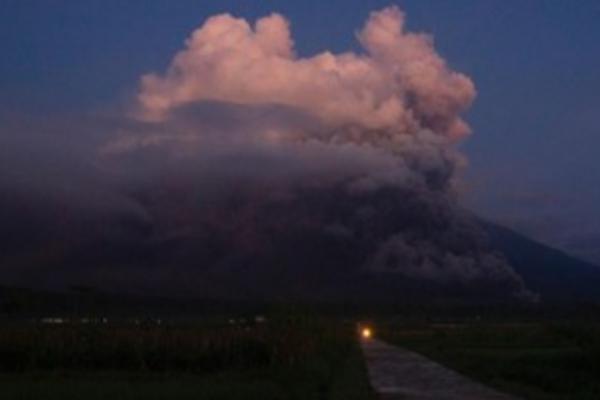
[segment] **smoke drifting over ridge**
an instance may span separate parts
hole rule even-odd
[[[393,299],[409,292],[511,296],[527,294],[522,281],[500,254],[492,253],[478,224],[457,206],[452,195],[455,172],[465,161],[454,145],[470,131],[460,114],[468,108],[476,93],[470,78],[451,70],[434,50],[431,36],[405,32],[404,15],[396,6],[372,13],[358,37],[365,53],[321,54],[308,58],[296,58],[287,20],[275,13],[253,24],[226,14],[210,18],[191,35],[164,75],[150,74],[142,77],[134,116],[119,118],[106,124],[102,144],[79,154],[90,168],[97,195],[92,203],[110,202],[111,217],[83,207],[73,219],[97,228],[81,236],[67,238],[52,275],[121,287],[150,287],[192,294],[267,297],[285,295],[316,298],[342,298],[366,296]],[[83,123],[78,130],[90,132],[95,121]],[[63,266],[77,263],[84,266],[75,270]],[[78,177],[72,187],[90,179]],[[70,176],[66,166],[59,176]]]

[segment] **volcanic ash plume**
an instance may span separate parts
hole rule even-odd
[[[140,257],[110,263],[123,266],[98,274],[155,286],[172,287],[175,291],[206,295],[232,293],[258,296],[293,295],[321,298],[375,297],[398,300],[412,294],[453,293],[512,296],[527,293],[522,282],[502,256],[491,251],[477,222],[454,203],[453,192],[455,172],[465,162],[454,146],[470,132],[461,115],[474,100],[475,90],[470,78],[451,70],[436,52],[430,35],[406,32],[404,13],[394,6],[371,14],[358,36],[364,52],[335,54],[325,52],[306,58],[296,56],[287,19],[276,13],[260,19],[253,25],[227,14],[211,17],[189,37],[164,74],[147,74],[141,80],[133,119],[117,125],[113,135],[99,150],[94,164],[113,181],[115,189],[142,210],[127,221],[143,216],[136,238],[129,238]]]
[[[448,69],[444,61],[434,50],[430,36],[404,32],[404,14],[395,6],[372,14],[358,36],[366,54],[345,53],[337,55],[327,52],[308,58],[295,57],[288,20],[277,14],[259,19],[253,27],[246,21],[226,14],[212,17],[187,40],[186,49],[177,54],[164,77],[151,74],[143,77],[139,97],[144,118],[154,120],[166,118],[171,110],[186,104],[207,100],[249,105],[266,104],[277,104],[289,106],[317,116],[327,125],[333,127],[360,127],[370,143],[389,141],[388,145],[399,139],[398,134],[414,134],[421,130],[431,130],[446,137],[461,138],[470,130],[458,114],[469,106],[475,95],[474,86],[468,77]],[[356,138],[341,138],[350,141]]]
[[[501,255],[491,252],[475,220],[457,208],[452,195],[454,172],[464,161],[453,145],[470,132],[460,114],[468,108],[476,93],[471,79],[450,69],[436,52],[430,35],[406,32],[404,14],[397,7],[391,7],[373,13],[357,36],[365,52],[335,54],[324,52],[308,58],[296,57],[287,19],[276,13],[260,19],[253,25],[227,14],[211,17],[186,40],[186,48],[177,54],[165,74],[147,74],[141,79],[137,117],[147,125],[143,132],[125,133],[103,149],[105,156],[125,161],[133,155],[153,165],[143,154],[159,154],[163,161],[159,179],[175,184],[177,201],[164,194],[146,202],[160,233],[178,232],[203,250],[182,250],[188,259],[201,260],[198,268],[209,275],[244,270],[254,277],[243,284],[249,286],[278,277],[283,288],[286,281],[325,293],[353,286],[352,279],[367,276],[397,295],[424,280],[439,289],[451,287],[478,293],[525,294],[522,282]]]

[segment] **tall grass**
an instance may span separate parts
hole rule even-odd
[[[336,321],[311,317],[286,317],[270,318],[267,323],[254,325],[184,325],[164,326],[106,325],[16,326],[0,328],[0,384],[7,399],[145,399],[243,399],[364,400],[373,398],[355,336],[354,327]]]
[[[332,356],[336,353],[343,353],[351,340],[348,329],[340,325],[321,321],[287,319],[254,326],[113,326],[97,325],[21,326],[0,329],[0,372],[22,372],[36,370],[69,369],[84,370],[128,370],[213,372],[226,369],[239,369],[277,365],[291,365],[319,354]]]

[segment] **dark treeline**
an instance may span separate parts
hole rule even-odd
[[[600,304],[591,302],[571,302],[477,301],[448,298],[433,298],[429,301],[405,299],[400,292],[396,303],[367,301],[326,302],[280,301],[221,300],[198,298],[180,298],[107,293],[93,288],[75,286],[65,292],[56,292],[0,287],[0,320],[33,320],[46,317],[79,318],[83,317],[109,318],[115,320],[145,317],[178,320],[220,317],[292,314],[304,313],[314,315],[355,319],[379,317],[436,321],[458,319],[485,320],[504,319],[508,320],[523,319],[575,319],[600,320]]]

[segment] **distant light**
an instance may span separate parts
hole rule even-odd
[[[370,328],[363,328],[361,334],[364,339],[368,339],[372,337],[372,332]]]

